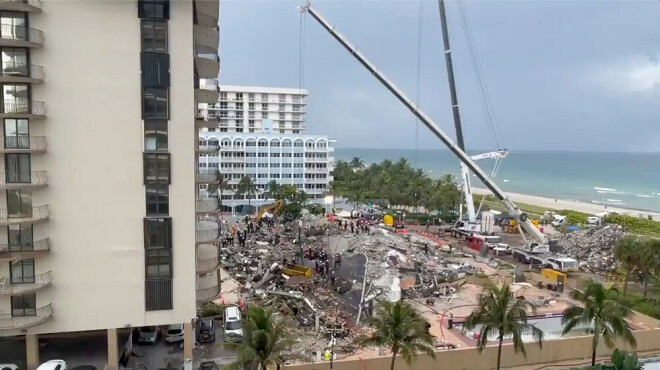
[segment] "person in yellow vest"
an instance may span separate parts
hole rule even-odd
[[[331,354],[330,350],[326,350],[324,356],[325,361],[330,361],[331,359]]]

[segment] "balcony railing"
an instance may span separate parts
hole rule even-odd
[[[214,228],[210,228],[196,229],[196,242],[199,243],[210,243],[216,241],[219,237],[219,229],[217,226]]]
[[[23,26],[7,24],[2,24],[0,28],[0,39],[7,40],[24,41],[33,43],[38,44],[43,44],[44,40],[44,36],[42,31],[37,29],[29,28]]]
[[[0,149],[0,152],[42,152],[46,150],[47,146],[46,136],[11,136],[9,137],[0,137],[0,141],[1,141],[3,145]]]
[[[21,100],[15,100],[13,101],[5,101],[3,105],[3,114],[23,114],[42,115],[46,114],[45,102],[34,101],[30,102]]]
[[[8,9],[6,4],[8,4],[27,5],[36,8],[41,9],[42,7],[42,2],[39,0],[0,0],[0,5],[4,5],[4,8],[6,8],[9,10],[11,9],[9,7]],[[15,10],[18,10],[23,8],[19,8]]]
[[[7,77],[23,77],[35,79],[39,80],[43,80],[44,74],[43,67],[38,65],[30,64],[24,62],[11,61],[2,63],[2,76]]]
[[[199,171],[196,176],[196,181],[199,183],[213,183],[218,182],[220,176],[218,172],[216,171]]]
[[[10,215],[7,209],[0,209],[0,225],[7,225],[14,224],[29,223],[44,220],[48,218],[50,214],[48,205],[44,205],[31,208],[26,208],[21,210],[22,212],[17,214],[13,212]]]
[[[209,53],[198,53],[195,55],[199,58],[207,59],[210,60],[218,62],[219,61],[219,57],[217,54]]]
[[[6,278],[0,278],[0,295],[22,295],[31,293],[36,292],[45,288],[51,285],[52,279],[50,270],[48,272],[33,276],[33,282],[25,283],[11,283],[10,279]]]
[[[38,240],[30,244],[19,245],[7,244],[0,244],[0,259],[20,260],[29,258],[33,258],[38,255],[48,253],[50,250],[50,242],[48,238],[44,239]]]
[[[199,79],[198,89],[213,91],[218,91],[218,81],[214,79]]]
[[[208,273],[213,271],[219,268],[220,264],[220,260],[217,256],[212,258],[204,259],[197,260],[196,265],[196,269],[197,273]]]
[[[214,213],[218,211],[218,201],[219,200],[210,198],[211,199],[198,199],[196,202],[196,212],[199,213]]]
[[[21,174],[12,175],[12,178],[7,178],[5,173],[0,172],[0,189],[7,189],[30,188],[39,187],[47,185],[47,180],[48,180],[46,171],[32,171],[29,178],[22,178]]]
[[[198,145],[198,152],[215,152],[219,151],[220,147],[220,146],[216,144],[217,145],[210,144],[212,145]]]
[[[208,302],[212,301],[218,297],[220,293],[220,286],[216,285],[211,287],[203,289],[197,289],[197,302],[200,303]]]
[[[0,330],[22,329],[42,323],[50,319],[53,315],[52,305],[48,303],[48,305],[34,310],[31,312],[25,312],[33,314],[30,316],[13,316],[10,314],[0,314]]]

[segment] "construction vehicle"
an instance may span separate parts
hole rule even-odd
[[[520,225],[536,242],[525,242],[533,250],[544,244],[548,250],[548,239],[534,225],[528,218],[527,214],[522,211],[476,163],[464,150],[461,145],[457,144],[414,102],[407,96],[385,75],[373,64],[349,41],[312,6],[311,2],[307,1],[304,5],[299,8],[301,12],[308,13],[327,31],[381,83],[424,125],[460,160],[462,165],[466,167],[466,171],[472,172],[492,193],[505,207],[509,214],[513,216]],[[444,0],[438,0],[443,26],[446,27],[444,4]],[[455,104],[452,108],[456,115],[459,106]],[[449,49],[447,40],[445,49]],[[446,57],[451,57],[446,52]],[[465,182],[469,181],[468,175]],[[473,202],[468,201],[468,206]],[[453,79],[453,73],[449,76]]]
[[[260,220],[266,212],[267,212],[271,213],[275,215],[279,215],[281,212],[284,206],[284,201],[280,199],[279,199],[272,203],[263,205],[259,210],[256,217],[257,220]]]

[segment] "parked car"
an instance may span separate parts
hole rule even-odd
[[[15,364],[0,364],[0,370],[18,370],[18,366]]]
[[[197,331],[196,329],[197,337],[197,342],[201,343],[208,342],[214,342],[215,340],[216,322],[211,318],[199,318],[197,321]]]
[[[228,307],[225,309],[223,317],[224,341],[233,342],[239,341],[243,338],[242,323],[241,313],[238,307],[234,306],[232,307]]]
[[[159,335],[159,331],[158,327],[154,326],[146,326],[148,327],[143,327],[139,329],[138,340],[139,343],[143,343],[152,344],[157,342]]]
[[[217,364],[213,361],[203,361],[205,362],[201,362],[199,367],[198,370],[218,370],[218,368]]]
[[[591,217],[587,217],[587,224],[594,225],[600,225],[601,223],[601,218],[596,216],[589,216]]]
[[[179,342],[183,341],[184,337],[183,324],[176,324],[172,325],[169,325],[166,331],[165,338],[166,342],[171,343]]]
[[[38,370],[66,370],[67,368],[66,362],[63,360],[54,359],[56,360],[50,360],[41,364],[37,369]]]

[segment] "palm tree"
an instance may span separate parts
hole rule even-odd
[[[595,365],[597,347],[602,334],[606,344],[611,349],[614,345],[614,338],[620,336],[632,346],[636,346],[636,341],[625,320],[631,313],[630,309],[619,304],[613,297],[619,293],[615,286],[605,289],[598,281],[588,280],[583,291],[575,290],[571,292],[571,298],[581,302],[583,306],[572,304],[563,311],[562,325],[564,325],[563,334],[567,333],[578,325],[591,325],[593,329],[592,352],[592,366]]]
[[[211,197],[214,194],[218,193],[218,207],[221,213],[222,211],[222,195],[223,191],[228,190],[232,187],[229,182],[229,179],[224,177],[219,171],[218,174],[218,181],[214,183],[208,185],[207,190],[207,196]]]
[[[504,338],[511,335],[515,352],[521,351],[525,356],[526,354],[522,338],[523,333],[531,332],[534,339],[541,348],[544,334],[542,330],[527,322],[528,309],[533,315],[536,311],[536,307],[530,302],[524,299],[515,299],[509,285],[503,284],[502,288],[495,285],[486,286],[479,297],[478,306],[466,319],[463,330],[471,330],[480,325],[480,335],[478,341],[478,350],[481,354],[487,343],[490,335],[496,334],[498,342],[497,370],[500,369],[502,345]]]
[[[281,185],[278,184],[275,180],[271,180],[266,186],[266,190],[264,193],[264,198],[269,199],[281,199],[282,195],[281,194]]]
[[[633,236],[627,236],[620,239],[616,242],[614,250],[614,256],[618,261],[624,265],[626,271],[625,274],[623,289],[623,294],[625,297],[627,290],[627,285],[632,271],[638,263],[639,248],[642,248],[638,242],[637,237]]]
[[[357,157],[355,157],[351,160],[350,164],[353,170],[356,171],[364,168],[365,166],[364,162],[361,158]]]
[[[251,197],[257,194],[257,186],[255,182],[249,176],[245,176],[240,179],[238,186],[238,195],[247,195],[248,199],[248,206],[250,209],[251,203],[250,204]]]
[[[224,347],[237,351],[237,360],[224,367],[228,369],[258,369],[265,370],[270,365],[280,365],[284,362],[280,354],[285,350],[296,344],[296,340],[287,338],[284,331],[285,327],[283,323],[276,323],[271,311],[255,306],[250,306],[244,318],[242,330],[243,330],[243,340],[238,343],[225,343]]]
[[[336,197],[341,196],[341,192],[339,184],[335,181],[331,181],[328,186],[327,190],[322,194],[325,196],[333,196],[332,201],[333,203],[332,206],[334,210],[335,206]]]
[[[356,338],[356,344],[362,347],[375,345],[378,346],[387,346],[391,348],[392,356],[390,369],[393,370],[397,354],[401,354],[408,365],[411,364],[416,353],[420,351],[427,354],[435,360],[435,355],[433,349],[433,338],[429,333],[425,322],[416,316],[412,307],[408,304],[399,301],[395,303],[391,303],[387,301],[379,301],[378,306],[379,313],[370,318],[369,324],[376,329],[371,335]]]
[[[660,268],[660,240],[654,239],[646,239],[641,244],[641,248],[638,250],[637,267],[642,273],[643,277],[643,295],[646,299],[648,291],[648,283],[651,275],[654,271],[660,277]]]

